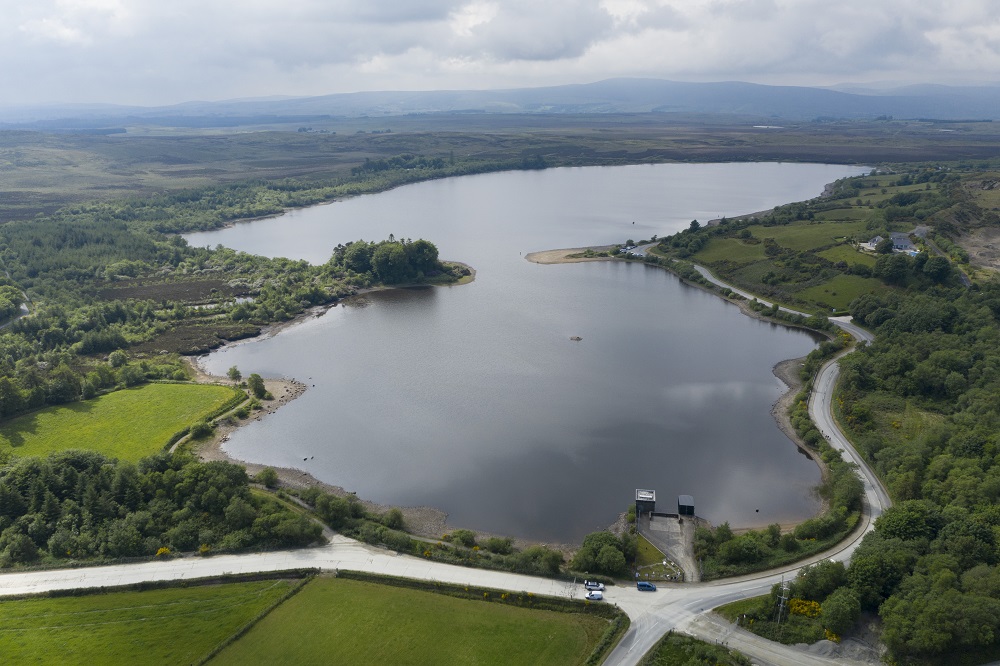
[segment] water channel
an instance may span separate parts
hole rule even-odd
[[[442,258],[464,261],[478,270],[475,282],[465,286],[395,290],[370,294],[292,326],[275,337],[235,345],[208,355],[204,367],[218,375],[234,364],[243,372],[296,378],[310,385],[305,394],[273,415],[239,429],[225,446],[236,459],[297,468],[383,504],[434,506],[448,512],[451,525],[551,542],[575,542],[588,532],[606,527],[634,498],[634,488],[655,488],[660,510],[675,510],[677,494],[694,495],[698,516],[736,526],[798,521],[816,512],[819,471],[777,428],[769,410],[784,388],[770,371],[779,360],[805,355],[816,345],[812,336],[751,319],[717,297],[682,284],[667,272],[642,265],[608,262],[538,266],[523,259],[529,251],[635,240],[672,233],[700,220],[760,210],[819,195],[826,182],[867,171],[859,166],[744,163],[573,168],[491,174],[426,182],[187,237],[191,245],[222,245],[257,254],[326,261],[335,245],[357,239],[425,238],[438,244]]]

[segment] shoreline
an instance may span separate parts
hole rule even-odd
[[[261,420],[304,394],[308,388],[307,384],[294,378],[270,378],[264,377],[265,388],[274,398],[269,401],[261,401],[263,408],[252,412],[247,419],[234,420],[223,415],[218,418],[211,438],[194,443],[191,448],[193,454],[201,461],[225,461],[242,466],[251,477],[269,467],[277,472],[280,486],[299,489],[315,487],[339,497],[355,496],[367,511],[383,513],[391,508],[398,508],[403,512],[405,529],[410,533],[421,538],[438,539],[444,534],[459,528],[447,524],[448,514],[440,509],[425,506],[409,507],[386,505],[362,498],[342,487],[324,482],[299,468],[267,465],[239,459],[224,450],[223,445],[237,429],[253,421]],[[442,260],[442,263],[461,266],[469,271],[468,275],[451,284],[431,284],[419,283],[369,287],[357,290],[354,294],[331,303],[311,307],[289,320],[265,325],[257,336],[227,342],[213,351],[270,338],[311,318],[321,317],[331,309],[374,292],[417,287],[448,287],[465,285],[474,281],[477,273],[473,267],[463,262]],[[202,366],[202,361],[208,354],[185,358],[196,382],[229,385],[234,383],[227,377],[212,375]],[[505,536],[476,531],[482,537]],[[530,545],[536,543],[515,539],[515,543]]]
[[[828,475],[828,467],[817,452],[806,445],[792,425],[789,413],[798,392],[804,384],[796,372],[805,357],[782,360],[773,366],[772,372],[787,388],[771,407],[771,414],[779,428],[801,453],[810,458],[820,470],[821,480],[825,481]],[[593,246],[589,247],[559,249],[529,253],[525,258],[533,263],[548,265],[594,261],[616,261],[620,258],[611,256],[588,257],[570,256],[583,253],[588,249],[597,252],[606,251],[610,246]],[[799,328],[784,322],[772,320],[751,309],[745,300],[732,300],[703,285],[689,282],[677,276],[683,283],[710,293],[738,307],[743,314],[752,318],[779,324],[792,328]],[[755,529],[767,528],[767,524],[733,527],[734,533],[740,533]],[[821,500],[821,508],[817,515],[821,515],[828,510],[827,500]],[[797,523],[782,524],[782,532],[791,531]]]
[[[303,469],[262,464],[241,459],[224,450],[224,445],[235,431],[252,422],[265,418],[304,394],[310,386],[296,378],[278,377],[264,377],[265,388],[275,397],[269,401],[261,401],[263,409],[252,412],[248,418],[235,421],[222,414],[217,420],[212,437],[192,443],[191,451],[200,461],[226,461],[243,467],[251,477],[266,468],[272,468],[278,475],[279,487],[298,489],[318,488],[338,497],[354,496],[369,512],[382,513],[392,508],[398,508],[403,514],[405,532],[423,539],[440,540],[443,535],[458,529],[469,529],[475,532],[478,540],[492,537],[511,538],[515,547],[521,549],[536,545],[544,545],[570,556],[580,545],[552,543],[450,524],[447,512],[432,506],[402,506],[382,504],[362,497],[344,487],[324,482]],[[366,288],[336,303],[311,308],[291,320],[264,326],[258,336],[225,343],[221,349],[271,337],[312,317],[322,316],[326,311],[351,299],[363,297],[366,293],[410,286],[459,286],[467,281],[453,285],[402,285]],[[211,374],[202,366],[202,361],[208,354],[185,358],[196,382],[229,385],[234,385],[228,378]],[[462,265],[470,269],[469,283],[476,277],[475,269],[461,262],[448,262]],[[624,522],[624,512],[616,522]]]
[[[234,457],[224,450],[223,446],[237,429],[250,422],[264,418],[304,394],[309,386],[294,378],[264,378],[265,386],[275,399],[262,402],[265,407],[241,422],[220,418],[212,438],[193,445],[192,452],[202,461],[221,460],[240,465],[252,476],[269,466],[277,472],[281,486],[298,489],[316,487],[339,497],[355,496],[368,511],[382,513],[393,507],[362,498],[343,487],[323,482],[302,469],[259,464]],[[787,388],[772,406],[771,413],[779,428],[800,451],[816,463],[824,480],[828,472],[818,453],[808,448],[792,427],[788,412],[802,383],[796,372],[803,358],[782,360],[773,367],[772,372]],[[257,340],[267,339],[312,317],[320,317],[330,309],[371,292],[418,286],[459,286],[475,280],[476,270],[461,262],[449,261],[469,269],[471,275],[452,285],[399,285],[364,288],[337,302],[311,308],[288,321],[264,326],[258,336],[226,343],[220,349]],[[415,536],[435,540],[459,527],[448,524],[448,514],[441,509],[426,506],[410,507],[400,506],[407,531]],[[525,257],[529,262],[545,265],[594,261],[613,261],[616,257],[571,257],[589,250],[606,251],[611,245],[550,250],[528,253]],[[203,356],[189,358],[188,363],[197,382],[232,384],[228,378],[210,375],[200,363]],[[757,319],[766,320],[747,306],[746,302],[723,299],[739,307],[743,314]],[[543,543],[536,540],[513,538],[516,546],[520,548]],[[579,547],[567,544],[542,544],[568,553]],[[747,525],[734,528],[735,533],[765,528],[766,525]],[[466,527],[482,538],[493,536],[510,537]],[[607,528],[613,531],[621,529],[622,515]],[[782,524],[783,532],[794,528],[795,523]],[[712,290],[684,281],[688,284],[722,296]]]
[[[224,445],[235,431],[245,425],[265,418],[304,394],[309,389],[308,385],[294,378],[264,378],[265,388],[275,397],[271,401],[261,401],[263,409],[252,412],[247,419],[234,422],[220,416],[212,437],[195,443],[191,447],[192,452],[200,461],[224,461],[242,466],[251,477],[266,468],[272,468],[278,475],[280,487],[302,490],[314,487],[339,497],[357,496],[343,487],[325,483],[304,470],[292,467],[282,467],[251,462],[235,457],[224,449]],[[402,511],[407,529],[416,536],[439,539],[447,530],[447,513],[432,507],[398,507]],[[216,376],[207,372],[197,358],[189,358],[189,364],[197,382],[232,384],[228,378]],[[357,497],[365,509],[374,512],[385,512],[392,507]]]

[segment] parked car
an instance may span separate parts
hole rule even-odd
[[[595,581],[590,581],[584,580],[584,586],[587,590],[591,590],[604,591],[606,586],[602,583]]]
[[[585,596],[586,600],[597,601],[603,600],[603,592],[594,590],[588,592]]]
[[[637,589],[640,591],[656,591],[657,587],[653,583],[645,581],[637,581]]]

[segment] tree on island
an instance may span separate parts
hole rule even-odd
[[[423,239],[412,241],[408,239],[396,239],[391,234],[387,240],[376,243],[360,240],[336,247],[329,263],[330,269],[343,269],[384,284],[397,284],[409,281],[419,280],[444,269],[438,258],[438,248],[432,243]]]

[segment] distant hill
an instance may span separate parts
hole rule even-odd
[[[880,89],[846,86],[839,89],[764,85],[737,82],[687,83],[653,79],[622,79],[583,84],[524,89],[409,92],[363,92],[299,98],[271,98],[188,103],[159,107],[138,107],[94,105],[0,108],[0,128],[77,131],[134,124],[197,127],[231,127],[236,125],[309,123],[332,118],[384,117],[418,114],[462,113],[491,114],[575,114],[666,113],[734,115],[790,122],[829,119],[872,119],[889,116],[897,119],[1000,120],[1000,85],[969,87],[925,85]]]

